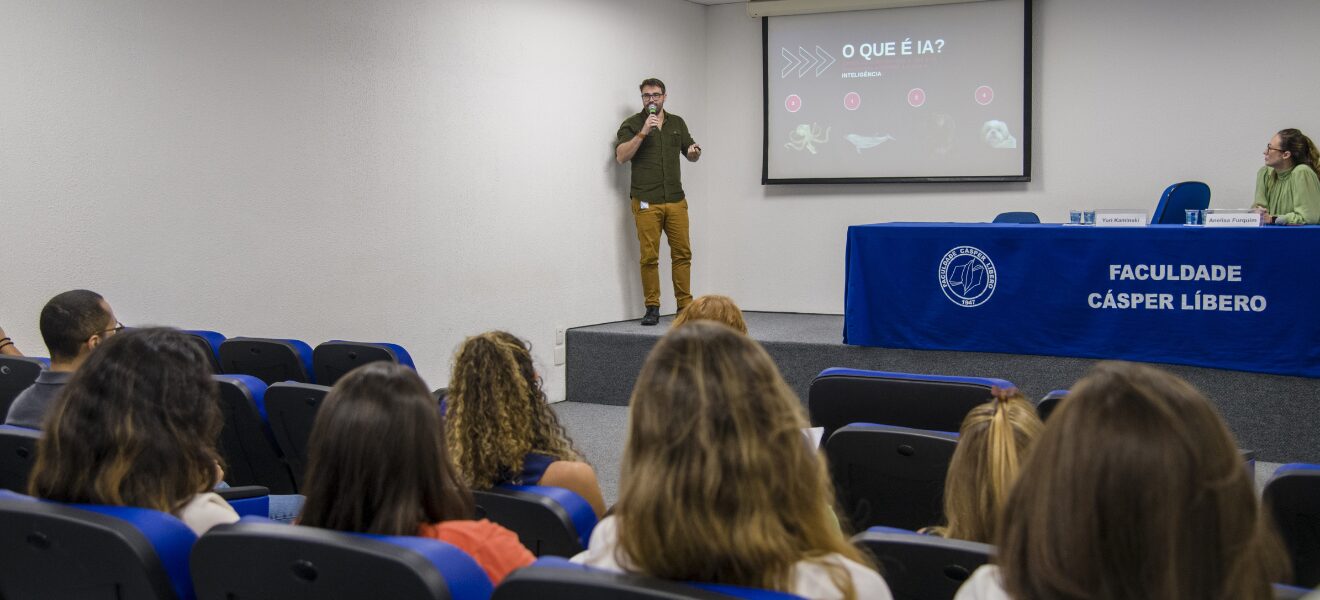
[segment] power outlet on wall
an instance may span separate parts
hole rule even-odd
[[[557,345],[554,349],[554,364],[557,366],[566,364],[566,346],[562,345]]]
[[[555,342],[554,342],[556,346],[562,346],[566,344],[566,328],[562,326],[558,326],[555,330]]]

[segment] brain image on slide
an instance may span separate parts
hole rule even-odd
[[[822,144],[828,142],[830,127],[826,128],[822,135],[818,124],[813,123],[811,124],[799,124],[790,135],[790,141],[784,144],[786,148],[800,151],[804,149],[815,155],[817,152],[816,144]]]
[[[1000,149],[1017,149],[1017,139],[1010,133],[1008,125],[1004,122],[999,120],[989,120],[984,123],[982,129],[982,137],[985,144],[991,148]]]

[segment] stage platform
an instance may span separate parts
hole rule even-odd
[[[1067,388],[1095,362],[1091,359],[973,352],[927,351],[851,346],[842,344],[843,315],[745,312],[750,337],[760,341],[778,365],[786,380],[804,401],[811,380],[824,368],[838,367],[931,374],[995,377],[1013,382],[1027,395],[1036,400],[1052,389]],[[1173,365],[1156,365],[1188,380],[1215,402],[1242,447],[1256,450],[1259,461],[1320,463],[1320,380]],[[664,317],[657,327],[643,327],[635,320],[571,328],[567,333],[567,397],[569,401],[613,405],[627,405],[638,372],[649,350],[672,323],[672,315]]]

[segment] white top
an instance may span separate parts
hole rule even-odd
[[[841,555],[833,554],[821,560],[803,560],[795,565],[791,593],[815,600],[834,600],[844,598],[829,577],[829,572],[819,562],[826,561],[844,566],[854,585],[858,600],[892,600],[892,594],[884,581],[876,571]],[[613,515],[598,523],[591,536],[587,550],[575,556],[570,560],[587,566],[620,572],[640,572],[627,563],[626,557],[615,556],[618,548],[617,521]],[[619,558],[625,559],[621,564]]]
[[[198,535],[202,535],[212,527],[220,524],[238,522],[239,516],[225,500],[215,493],[207,492],[195,496],[177,512],[176,516]]]
[[[959,589],[953,600],[1010,600],[1010,596],[1003,590],[999,571],[997,566],[987,564],[978,568]]]

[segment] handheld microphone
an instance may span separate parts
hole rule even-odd
[[[647,106],[647,111],[648,115],[653,115],[657,114],[658,110],[656,103],[652,103]]]

